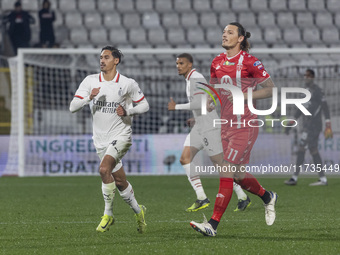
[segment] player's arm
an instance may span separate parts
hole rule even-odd
[[[197,77],[195,81],[195,79],[190,79],[190,80],[194,85],[192,86],[195,86],[193,91],[189,91],[192,92],[189,94],[193,94],[189,103],[183,104],[176,104],[176,103],[171,96],[168,105],[168,109],[169,111],[178,110],[197,110],[201,109],[201,95],[205,93],[204,92],[198,89]],[[205,83],[206,83],[205,79],[201,80]]]
[[[70,104],[69,110],[73,113],[78,111],[82,109],[85,105],[89,104],[92,99],[96,96],[97,96],[100,90],[100,87],[92,89],[91,93],[87,97],[86,93],[87,95],[86,89],[82,88],[85,86],[81,85],[79,89],[77,90],[76,94]]]
[[[259,99],[263,99],[272,97],[272,93],[273,87],[275,87],[274,83],[270,77],[266,79],[266,80],[259,84],[259,85],[263,88],[252,92],[252,99],[254,100]],[[244,93],[244,97],[246,100],[248,96],[247,93]]]
[[[149,105],[146,99],[144,97],[142,100],[137,103],[136,104],[133,108],[125,110],[121,105],[118,106],[116,112],[118,116],[133,116],[141,114],[147,112],[149,109]]]
[[[135,80],[131,79],[130,78],[131,82],[128,89],[129,98],[130,97],[135,105],[135,106],[129,109],[125,109],[120,105],[117,107],[116,112],[118,116],[132,116],[144,113],[148,111],[149,109],[149,105],[143,94],[142,90],[140,89],[138,84]]]
[[[171,96],[170,98],[170,102],[168,104],[168,109],[169,111],[180,110],[191,110],[200,109],[200,104],[199,100],[191,100],[193,101],[185,104],[176,104],[176,103]]]
[[[257,58],[253,57],[250,58],[250,59],[245,62],[249,75],[249,79],[250,77],[254,79],[255,79],[257,85],[260,85],[262,88],[258,90],[252,91],[252,99],[254,100],[259,99],[263,99],[272,97],[273,86],[274,87],[275,87],[274,83],[267,71],[265,69],[263,65]],[[248,97],[248,93],[244,93],[244,97],[246,101]]]
[[[176,104],[176,103],[171,96],[170,98],[170,102],[168,104],[168,109],[169,111],[178,110],[193,110],[200,109],[201,107],[200,103],[201,103],[199,96],[194,96],[191,102],[184,104]]]

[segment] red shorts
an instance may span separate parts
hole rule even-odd
[[[249,163],[250,154],[253,146],[258,136],[259,128],[257,127],[250,127],[246,128],[227,130],[222,129],[221,133],[223,150],[224,154],[224,160],[230,163],[237,164],[245,164]]]

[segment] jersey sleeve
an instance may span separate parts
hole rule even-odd
[[[142,91],[139,87],[138,83],[134,80],[132,80],[132,82],[129,87],[129,92],[128,92],[130,97],[134,103],[137,103],[144,99],[144,95]]]
[[[210,84],[217,84],[218,82],[217,76],[216,73],[215,59],[214,59],[211,65],[210,72]]]
[[[199,74],[194,75],[196,76],[190,78],[190,97],[192,101],[196,96],[197,98],[200,94],[204,94],[204,92],[201,88],[209,90],[207,87],[202,84],[202,83],[207,84],[207,82],[203,75]]]
[[[250,75],[250,77],[257,79],[256,82],[257,84],[261,83],[270,77],[270,76],[265,69],[261,61],[260,61],[255,57],[251,57],[249,60],[247,69]]]
[[[82,99],[86,98],[86,97],[90,96],[91,92],[91,86],[89,81],[89,77],[86,77],[81,83],[78,88],[76,92],[75,93],[74,97],[76,97]]]

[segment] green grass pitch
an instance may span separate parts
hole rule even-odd
[[[27,178],[5,177],[0,178],[0,254],[154,254],[340,254],[340,178],[329,178],[329,187],[309,187],[308,184],[317,178],[300,178],[298,185],[294,187],[285,186],[282,178],[274,178],[259,176],[260,183],[269,190],[275,190],[279,196],[277,207],[277,219],[273,226],[266,226],[262,201],[250,193],[252,204],[245,212],[233,212],[237,202],[234,194],[220,224],[216,238],[205,237],[192,229],[188,223],[192,220],[202,222],[204,212],[208,219],[212,215],[213,205],[220,181],[216,178],[203,178],[202,181],[206,192],[212,203],[209,208],[198,212],[188,213],[184,210],[195,201],[194,193],[185,176],[129,176],[128,178],[134,188],[137,200],[147,207],[146,217],[148,226],[147,234],[137,234],[135,220],[132,211],[116,193],[114,212],[116,222],[107,233],[99,233],[95,231],[103,212],[104,204],[101,193],[101,182],[99,177],[51,177]]]

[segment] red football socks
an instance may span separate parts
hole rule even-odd
[[[211,218],[212,219],[218,222],[219,222],[229,203],[233,192],[233,178],[220,178],[220,182],[219,191],[216,197],[213,214]]]
[[[236,182],[243,188],[241,189],[243,189],[248,191],[253,194],[257,195],[261,197],[264,195],[265,191],[265,190],[259,183],[255,177],[249,173],[246,173],[244,179]]]

